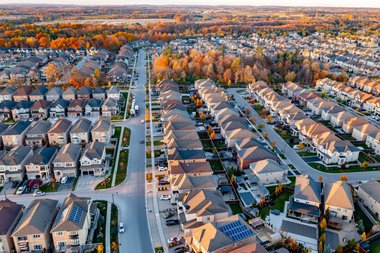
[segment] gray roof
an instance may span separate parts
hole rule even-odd
[[[82,119],[77,120],[73,126],[71,130],[71,133],[79,133],[86,132],[86,133],[90,131],[91,127],[91,121],[85,118],[80,118]]]
[[[49,134],[52,133],[64,133],[68,131],[69,131],[71,125],[71,121],[67,119],[59,119],[52,127],[48,132]]]
[[[81,152],[81,148],[79,144],[75,144],[69,143],[60,148],[60,149],[53,162],[65,163],[66,162],[72,162],[76,161],[77,157],[79,156]]]
[[[314,181],[312,178],[307,175],[301,175],[296,178],[296,180],[294,192],[294,197],[297,198],[305,200],[309,200],[317,203],[321,203],[321,183],[319,182]]]
[[[92,94],[92,89],[90,87],[84,86],[80,88],[77,92],[78,95],[88,95]]]
[[[16,92],[16,88],[12,86],[11,87],[7,87],[3,89],[0,93],[0,95],[7,95],[14,94]]]
[[[111,87],[107,92],[107,94],[119,94],[120,93],[120,89],[115,86],[111,86]]]
[[[64,99],[59,99],[53,103],[52,107],[54,107],[61,106],[63,108],[67,108],[70,102]]]
[[[45,95],[48,91],[49,90],[45,87],[37,87],[37,88],[33,90],[30,94],[30,96],[39,95]]]
[[[53,87],[52,89],[48,91],[46,95],[49,96],[58,96],[62,95],[63,91],[62,89],[57,87]]]
[[[377,201],[379,204],[380,202],[380,184],[379,182],[375,180],[370,180],[372,181],[369,181],[360,185],[359,188],[360,188],[369,195],[370,195],[370,197]]]
[[[62,95],[73,95],[77,94],[77,90],[73,87],[69,87],[64,91],[63,91]]]
[[[39,121],[27,131],[26,135],[28,136],[29,135],[48,134],[47,133],[51,127],[52,124],[48,121],[45,121],[41,120]]]
[[[20,121],[18,122],[12,126],[8,128],[4,131],[2,135],[18,135],[22,133],[30,126],[31,122],[27,121]]]
[[[285,167],[281,165],[277,162],[271,159],[266,159],[264,160],[263,160],[253,163],[250,164],[251,169],[258,174],[270,173],[279,172],[283,172],[287,170],[286,167]]]
[[[14,231],[12,236],[17,237],[37,234],[41,234],[50,229],[49,225],[52,221],[54,219],[58,203],[58,200],[46,199],[36,199],[38,200],[33,200],[22,217]]]
[[[106,119],[102,119],[100,117],[95,123],[91,131],[92,132],[100,132],[109,131],[111,128],[111,124],[110,120]]]
[[[9,231],[10,228],[24,206],[11,201],[8,199],[4,199],[6,200],[0,200],[0,218],[1,216],[0,223],[0,235],[6,235]]]
[[[27,160],[26,164],[42,165],[46,165],[47,164],[52,160],[58,149],[55,147],[42,147],[35,150],[35,151],[33,155]]]
[[[317,232],[317,228],[316,226],[314,227],[306,225],[300,223],[294,222],[287,220],[283,220],[282,223],[281,229],[282,231],[286,231],[293,234],[298,235],[304,236],[310,238],[317,239],[318,235]]]
[[[7,153],[0,159],[0,165],[9,165],[7,166],[17,165],[21,164],[21,163],[25,158],[28,154],[29,152],[33,150],[32,147],[26,146],[18,146],[14,148],[9,152]]]
[[[93,98],[89,100],[88,100],[86,104],[87,105],[91,106],[92,107],[101,107],[103,101],[99,99]]]
[[[77,231],[83,229],[84,224],[87,217],[88,212],[91,202],[91,198],[86,198],[78,197],[71,193],[65,200],[56,218],[52,227],[51,232],[68,231]]]
[[[90,159],[91,160],[95,158],[97,159],[101,159],[106,146],[104,143],[95,141],[88,144],[87,145],[83,154],[82,157],[86,157]]]
[[[0,134],[4,132],[9,126],[10,125],[0,122]]]
[[[46,108],[50,107],[51,103],[50,101],[46,100],[38,100],[38,101],[34,103],[34,104],[31,108],[32,110],[37,109],[37,110],[43,108],[41,109],[46,109]]]

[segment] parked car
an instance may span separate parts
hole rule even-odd
[[[158,166],[158,171],[165,171],[169,168],[163,166]]]
[[[121,222],[119,225],[119,233],[124,233],[125,232],[125,228],[123,223]]]
[[[28,185],[27,186],[28,188],[32,188],[35,182],[35,181],[36,180],[32,179],[28,181]]]
[[[299,150],[299,146],[297,145],[293,145],[293,149],[295,150]]]
[[[170,200],[171,198],[171,196],[166,194],[164,194],[160,196],[160,199],[163,200]]]
[[[16,194],[19,195],[23,194],[26,189],[28,181],[24,181],[24,183],[17,189]]]
[[[36,180],[33,186],[33,189],[37,189],[41,186],[42,182],[41,180]]]
[[[145,141],[144,140],[140,140],[140,144],[144,144]]]
[[[169,181],[163,180],[159,180],[159,185],[168,185],[169,183]]]
[[[66,177],[62,177],[61,182],[61,184],[65,184],[67,182],[68,178],[69,177],[64,176]]]
[[[145,120],[141,120],[141,124],[144,124],[145,122]]]
[[[183,253],[187,251],[187,248],[183,246],[181,247],[175,248],[174,253]]]
[[[182,244],[183,242],[182,238],[178,237],[171,237],[173,238],[169,238],[168,241],[168,246],[169,248],[175,246]]]
[[[169,212],[165,214],[164,217],[166,219],[168,219],[172,217],[177,213],[174,212]]]
[[[33,195],[34,197],[43,196],[45,195],[45,192],[41,191],[37,189],[37,190],[34,191]]]
[[[177,219],[173,219],[175,220],[166,220],[166,224],[167,226],[178,225],[179,224],[179,220]]]

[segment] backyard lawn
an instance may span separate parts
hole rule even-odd
[[[239,204],[237,203],[231,203],[233,204],[229,204],[229,205],[231,209],[233,214],[236,214],[243,213],[243,212]]]
[[[374,242],[370,243],[369,252],[373,253],[380,252],[380,240],[376,241],[372,241]]]
[[[210,160],[209,162],[213,171],[223,171],[223,167],[221,162],[218,158],[217,160]]]
[[[289,200],[289,198],[292,194],[292,193],[285,191],[271,202],[274,204],[266,206],[260,210],[260,214],[261,218],[265,219],[266,216],[269,215],[270,210],[278,209],[279,211],[283,212],[284,210],[285,202]]]
[[[366,232],[369,232],[372,228],[373,224],[371,222],[359,206],[355,203],[354,208],[355,206],[354,217],[356,222],[358,223],[359,220],[362,220],[363,222],[364,227]],[[364,231],[360,231],[360,235],[362,232]]]

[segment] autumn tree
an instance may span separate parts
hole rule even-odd
[[[348,181],[348,177],[344,175],[340,176],[340,181]]]
[[[320,223],[320,227],[323,232],[325,230],[327,226],[327,222],[325,218],[323,218]]]
[[[215,139],[216,135],[215,131],[211,131],[213,132],[210,134],[210,139],[213,140]]]

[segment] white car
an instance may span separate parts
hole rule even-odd
[[[158,166],[158,171],[165,171],[169,168],[163,166]]]
[[[295,150],[299,150],[299,146],[298,145],[294,145],[293,148]]]
[[[123,223],[121,222],[119,225],[119,233],[124,233],[125,232],[125,228]]]
[[[65,184],[67,182],[68,178],[69,177],[62,177],[61,182],[61,184]]]
[[[45,195],[45,192],[41,191],[39,191],[38,189],[34,191],[33,195],[34,197],[43,196]]]
[[[23,194],[24,190],[25,192],[26,187],[24,186],[22,186],[18,188],[16,192],[16,195],[20,195]]]
[[[141,124],[144,124],[145,122],[145,120],[141,120]]]
[[[172,244],[170,243],[181,241],[181,238],[179,237],[172,237],[168,239],[168,244]]]
[[[171,198],[171,196],[166,194],[164,194],[160,196],[160,199],[163,200],[170,200]]]

